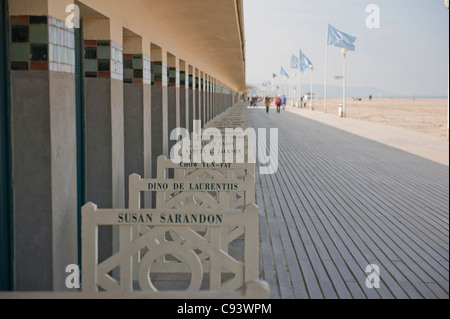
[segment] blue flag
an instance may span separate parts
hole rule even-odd
[[[281,67],[281,72],[279,73],[283,76],[287,76],[285,77],[289,78],[289,76],[287,72],[285,71],[283,67]]]
[[[299,67],[298,63],[299,61],[298,57],[294,55],[292,55],[291,58],[291,63],[290,68],[293,69],[298,69]]]
[[[351,51],[355,50],[354,42],[356,41],[356,37],[350,35],[340,31],[335,28],[329,24],[328,25],[328,37],[327,44],[330,45],[336,46],[342,48],[346,48]]]
[[[312,65],[311,61],[305,56],[301,50],[300,51],[300,71],[303,72]]]

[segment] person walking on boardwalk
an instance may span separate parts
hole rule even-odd
[[[282,100],[283,110],[285,110],[286,106],[287,99],[286,99],[285,95],[283,95]]]
[[[278,96],[275,101],[275,102],[277,109],[277,113],[280,113],[280,109],[282,102],[281,98],[279,97],[281,96]]]
[[[271,102],[269,97],[267,96],[266,95],[265,99],[266,113],[269,113],[270,102]]]

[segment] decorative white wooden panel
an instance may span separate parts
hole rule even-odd
[[[150,277],[150,272],[159,257],[169,254],[184,260],[188,267],[191,278],[188,291],[199,291],[205,273],[209,273],[209,289],[217,291],[234,291],[242,287],[247,283],[258,279],[259,270],[258,249],[259,245],[258,234],[258,210],[255,204],[250,204],[242,211],[230,210],[195,210],[191,212],[181,212],[172,210],[108,209],[98,209],[95,204],[89,203],[82,207],[82,288],[84,292],[91,292],[99,290],[129,292],[133,291],[133,268],[137,266],[137,282],[140,290],[157,291]],[[118,252],[99,264],[98,259],[98,226],[115,225],[129,229],[131,225],[146,227],[147,231],[133,239],[130,232],[120,232],[120,248]],[[244,231],[244,260],[239,262],[222,249],[223,232],[220,230],[225,227],[242,227]],[[208,226],[211,235],[207,239],[191,228],[197,226]],[[172,232],[178,235],[181,241],[160,240],[166,232]],[[119,271],[119,280],[112,277],[109,273],[118,267]],[[140,252],[144,252],[138,265],[133,265],[136,255]],[[228,280],[223,282],[222,277],[223,272],[234,275]],[[199,254],[207,255],[208,259],[202,263]],[[121,236],[130,236],[125,239]]]
[[[169,170],[173,170],[173,175],[176,180],[218,180],[222,179],[233,180],[243,179],[248,174],[254,175],[255,165],[251,163],[181,163],[177,164],[163,156],[159,156],[157,164],[157,177],[163,179],[167,179],[169,174]],[[213,192],[204,195],[214,197],[219,200],[227,201],[227,204],[221,207],[226,209],[231,208],[241,208],[255,201],[255,185],[252,181],[245,190],[241,192],[229,192],[225,194],[220,194]],[[228,233],[227,240],[223,240],[223,249],[228,252],[228,246],[242,234],[242,228],[231,227],[225,231]],[[183,205],[178,205],[177,208],[193,208],[201,206],[202,202],[196,195],[185,194],[186,198]],[[163,208],[172,195],[168,192],[159,192],[156,198],[157,208]],[[207,229],[205,236],[210,236]],[[178,199],[184,199],[183,196]]]
[[[142,179],[137,173],[129,176],[129,208],[134,209],[140,209],[141,197],[141,192],[148,191],[155,191],[150,189],[149,185],[160,186],[161,189],[156,190],[157,196],[157,209],[169,209],[179,211],[206,209],[211,209],[220,211],[225,210],[239,208],[241,209],[247,205],[255,202],[255,183],[253,175],[247,175],[242,178],[210,178],[202,179],[196,178],[164,179],[160,178],[156,179]],[[244,233],[243,227],[237,226],[221,227],[222,237],[222,249],[227,252],[230,244]],[[179,262],[169,262],[163,256],[157,261],[162,264],[159,269],[163,272],[183,272],[183,269],[176,268]],[[126,235],[125,238],[131,237],[135,239],[146,232],[148,228],[137,226],[133,226],[128,229],[124,228],[121,232],[131,232],[131,235]],[[197,185],[225,185],[225,190],[215,191],[211,192],[194,190]],[[193,229],[206,238],[213,236],[210,229],[204,225],[200,227],[193,227]],[[179,240],[179,235],[173,232],[170,232],[171,237],[175,240]],[[140,257],[139,253],[136,258],[135,264],[139,263]],[[201,255],[202,262],[206,259],[206,255]],[[166,233],[163,232],[161,240],[165,239]],[[184,185],[184,190],[180,191],[180,185]],[[233,196],[239,193],[238,198]],[[168,267],[168,263],[174,267]]]

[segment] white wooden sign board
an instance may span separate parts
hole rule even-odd
[[[258,233],[258,210],[255,204],[248,205],[243,211],[227,210],[220,211],[214,210],[197,210],[189,212],[176,212],[172,210],[106,209],[98,209],[95,204],[89,203],[82,207],[82,286],[83,292],[96,292],[101,288],[106,291],[127,292],[133,291],[133,273],[135,256],[142,251],[146,251],[137,267],[137,281],[141,291],[157,291],[151,280],[150,271],[157,258],[168,254],[179,257],[185,261],[189,268],[191,279],[187,292],[200,290],[204,274],[209,272],[209,289],[216,291],[234,291],[242,287],[247,283],[258,279],[259,270],[258,251],[259,246]],[[118,252],[99,264],[98,259],[98,226],[113,225],[130,229],[130,225],[140,225],[149,229],[138,238],[132,239],[129,232],[120,232],[120,236],[130,236],[126,238],[120,238],[120,248]],[[221,248],[222,233],[221,228],[231,226],[244,227],[244,261],[235,260]],[[175,241],[160,241],[161,236],[168,231],[177,233],[183,240],[179,242]],[[192,226],[206,226],[210,227],[211,235],[208,239],[198,234]],[[230,280],[222,283],[222,275],[224,271],[235,274]],[[108,274],[119,266],[120,280],[115,279]],[[208,267],[199,259],[199,252],[208,255]]]

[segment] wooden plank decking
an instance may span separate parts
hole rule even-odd
[[[248,110],[250,122],[253,128],[279,128],[279,167],[277,173],[272,175],[260,175],[257,167],[256,176],[257,203],[260,213],[261,261],[261,278],[270,283],[271,298],[449,298],[449,171],[448,167],[288,112],[276,113],[272,107],[268,116],[262,108]],[[369,263],[380,266],[380,289],[368,289],[365,284],[366,276],[365,269]]]

